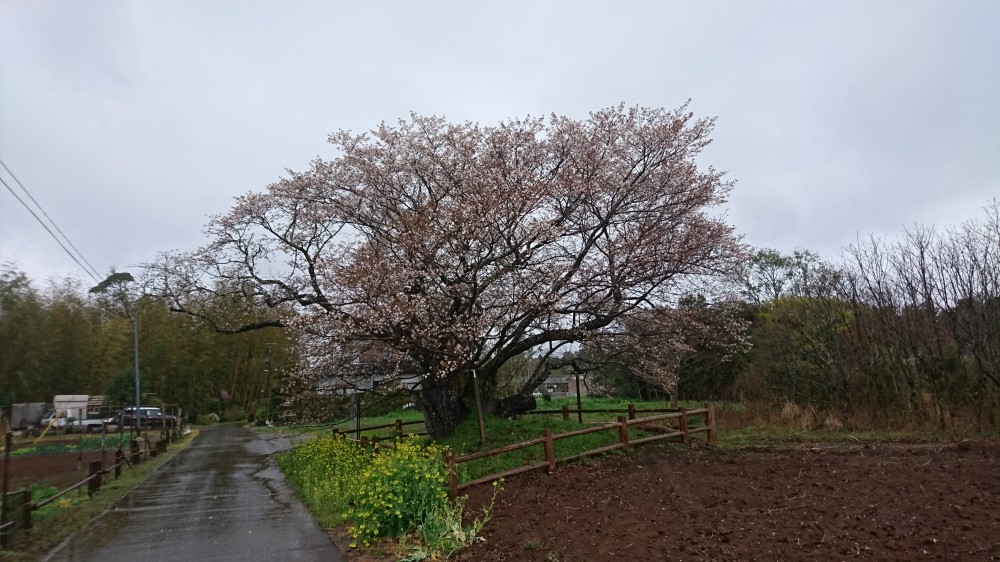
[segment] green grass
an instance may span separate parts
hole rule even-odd
[[[752,425],[738,428],[720,429],[718,433],[718,445],[722,448],[739,448],[809,443],[847,444],[878,443],[921,443],[946,441],[954,439],[953,435],[942,433],[931,433],[924,431],[908,431],[888,430],[884,431],[868,430],[855,431],[790,428]]]
[[[574,412],[570,414],[569,420],[564,420],[560,412],[552,414],[535,414],[525,415],[512,419],[484,416],[485,444],[480,445],[478,426],[475,416],[470,416],[454,433],[439,441],[459,455],[498,448],[506,445],[528,441],[542,436],[544,429],[549,428],[556,435],[615,421],[625,413],[584,413],[582,426]],[[539,444],[530,447],[458,464],[457,470],[459,481],[467,481],[545,460],[543,446]],[[567,458],[583,452],[618,443],[619,439],[617,428],[554,441],[554,451],[557,459]],[[663,402],[637,402],[624,399],[594,398],[583,398],[583,409],[626,409],[629,403],[634,403],[637,409],[663,409],[669,406]],[[571,410],[576,408],[576,398],[562,398],[549,401],[539,401],[539,410],[560,410],[566,404]],[[651,434],[640,426],[630,426],[629,433],[632,439],[646,436]],[[690,425],[699,425],[704,423],[700,417],[692,416],[689,420]],[[680,403],[682,407],[691,408],[702,407],[702,403]],[[640,412],[639,418],[657,414],[644,414]]]
[[[394,424],[397,419],[407,422],[422,420],[424,415],[413,407],[408,409],[395,411],[379,416],[362,417],[362,427],[367,427],[388,424]],[[350,433],[353,438],[356,425],[355,420],[347,420],[327,427],[328,434],[332,429],[336,428],[342,433]],[[395,428],[390,427],[376,430],[362,432],[362,436],[370,438],[383,438],[395,436]],[[403,425],[403,434],[422,433],[427,430],[423,424]]]
[[[11,456],[15,456],[39,454],[51,454],[82,451],[98,451],[103,449],[112,450],[121,446],[127,449],[130,441],[128,433],[110,434],[105,438],[93,435],[72,437],[44,438],[36,444],[33,439],[30,445],[22,445],[11,450]]]
[[[299,424],[287,426],[256,426],[255,430],[263,432],[294,433],[300,435],[319,435],[330,436],[335,428],[341,433],[348,434],[353,438],[355,437],[356,422],[353,418],[332,423],[325,423],[308,425],[304,424]],[[363,416],[361,422],[362,427],[366,427],[390,424],[394,424],[396,419],[400,419],[404,422],[423,420],[423,414],[414,408],[394,411],[378,416]],[[394,427],[375,430],[363,431],[362,435],[370,439],[375,438],[387,438],[396,436]],[[425,432],[427,428],[422,424],[404,425],[403,430],[405,435]]]
[[[459,455],[492,449],[541,437],[546,427],[556,434],[616,421],[625,412],[584,413],[582,426],[573,412],[568,421],[562,419],[561,410],[564,404],[572,410],[577,408],[575,397],[538,400],[538,410],[557,410],[551,414],[530,414],[511,419],[484,415],[486,443],[480,446],[477,419],[473,414],[451,435],[438,442]],[[459,481],[467,481],[519,467],[544,461],[544,448],[539,444],[531,447],[459,464],[457,469]],[[560,459],[619,442],[617,429],[604,431],[555,441],[555,458]],[[633,402],[638,410],[668,408],[669,404],[663,401],[640,402],[622,398],[582,398],[583,409],[625,409]],[[394,423],[396,419],[411,421],[422,419],[422,413],[412,408],[379,416],[362,418],[362,427]],[[352,437],[356,422],[351,420],[339,424],[313,427],[297,426],[294,431],[329,435],[336,428]],[[394,427],[376,430],[363,431],[361,435],[370,439],[392,437],[395,433]],[[633,425],[630,429],[630,437],[635,438],[646,436],[649,432]],[[425,431],[423,424],[403,426],[406,434]],[[705,402],[681,402],[679,406],[691,409],[703,407]],[[704,425],[704,417],[692,416],[689,420],[690,425]],[[655,415],[640,413],[640,417]]]
[[[454,433],[439,442],[459,455],[498,448],[506,445],[528,441],[542,436],[544,428],[548,428],[555,434],[569,432],[600,423],[580,425],[576,420],[564,421],[560,416],[525,416],[515,420],[484,416],[485,445],[479,442],[478,422],[474,417],[461,424]],[[543,445],[539,444],[497,455],[458,464],[457,473],[460,482],[476,479],[487,475],[500,473],[523,465],[537,463],[545,461]],[[561,458],[618,442],[617,430],[609,430],[561,440],[554,443],[556,457]],[[630,428],[630,435],[639,435],[635,428]]]
[[[630,403],[635,405],[637,409],[663,409],[672,407],[668,401],[659,400],[655,401],[643,401],[625,398],[598,398],[582,397],[581,402],[583,409],[626,409]],[[549,400],[537,399],[537,410],[560,410],[565,405],[571,410],[577,409],[577,399],[573,397],[562,397]],[[585,413],[583,421],[590,421],[603,419],[614,420],[620,413]],[[704,407],[705,402],[691,401],[679,401],[678,406],[689,409],[700,408]],[[576,420],[575,413],[570,416]]]

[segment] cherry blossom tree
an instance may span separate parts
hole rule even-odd
[[[696,158],[709,142],[715,119],[697,119],[684,106],[675,110],[618,106],[592,113],[585,121],[556,116],[513,120],[489,127],[471,123],[453,124],[436,117],[418,116],[362,134],[340,131],[329,138],[339,154],[331,160],[316,159],[307,171],[291,173],[262,192],[242,196],[228,214],[214,218],[207,228],[212,243],[194,253],[169,255],[148,267],[148,281],[173,299],[175,309],[210,317],[199,305],[224,292],[276,311],[272,317],[255,319],[247,325],[286,325],[295,331],[302,347],[299,379],[345,378],[360,349],[386,348],[384,375],[420,374],[415,391],[432,436],[447,435],[473,407],[473,372],[496,410],[533,408],[531,393],[541,380],[531,376],[513,397],[493,396],[497,373],[504,364],[526,352],[542,350],[551,359],[581,343],[620,335],[630,321],[634,325],[655,310],[673,307],[689,288],[736,270],[747,254],[720,211],[732,186],[718,170],[697,166]]]

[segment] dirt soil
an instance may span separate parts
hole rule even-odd
[[[109,448],[103,452],[99,451],[86,451],[81,455],[77,452],[36,454],[10,457],[10,466],[8,470],[8,490],[13,491],[28,487],[33,483],[43,487],[51,486],[62,490],[80,481],[88,476],[90,460],[102,460],[104,468],[114,466],[115,451]],[[57,443],[74,444],[77,438],[47,438],[46,443]],[[31,446],[32,440],[25,440],[13,447],[14,450]],[[0,478],[4,469],[2,456],[0,456]]]
[[[99,450],[94,452],[84,452],[81,459],[79,453],[74,452],[68,453],[15,456],[10,458],[9,479],[8,490],[15,491],[36,484],[40,486],[51,486],[61,490],[78,482],[88,476],[89,464],[90,460],[102,460],[102,454]],[[114,450],[107,450],[103,456],[103,462],[106,467],[114,464]],[[0,472],[4,461],[0,457]]]
[[[524,475],[506,481],[483,534],[485,541],[456,556],[461,561],[524,561],[557,562],[631,560],[1000,560],[1000,444],[996,442],[939,446],[807,446],[780,449],[728,450],[649,445],[630,455],[559,468],[555,473]],[[470,490],[470,507],[488,502],[489,488]]]

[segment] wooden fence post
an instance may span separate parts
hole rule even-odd
[[[132,465],[135,466],[141,463],[140,443],[140,438],[134,438],[131,443],[131,449]]]
[[[457,465],[454,453],[455,452],[449,451],[445,453],[445,462],[446,466],[449,490],[449,497],[452,501],[457,498],[458,492]]]
[[[102,460],[92,460],[89,464],[88,496],[91,496],[95,493],[100,491],[102,474]]]
[[[562,408],[562,414],[564,421],[568,421],[569,419],[569,409],[568,405],[563,405]]]
[[[631,403],[629,404],[628,405],[628,419],[631,420],[635,420],[636,418],[636,408],[635,404]]]
[[[691,446],[691,440],[689,432],[687,414],[686,408],[681,407],[679,410],[680,414],[679,421],[679,428],[682,433],[682,442],[686,445]]]
[[[396,434],[397,438],[402,438],[403,436],[403,429],[402,420],[398,418],[395,421],[395,426]]]
[[[706,423],[708,426],[708,444],[713,446],[717,445],[717,438],[715,418],[714,407],[712,403],[706,403],[705,407],[708,411],[706,415]]]
[[[620,443],[627,447],[629,446],[629,433],[627,421],[626,417],[622,416],[618,416],[619,431],[619,435]]]
[[[547,473],[551,474],[556,469],[556,463],[554,449],[554,443],[551,429],[546,427],[543,431],[543,437],[546,439],[543,445],[546,461],[548,464],[547,469]]]
[[[31,491],[27,489],[23,491],[22,516],[22,524],[21,528],[26,531],[32,529],[32,510],[33,508]]]
[[[114,472],[116,481],[120,477],[121,473],[121,466],[124,461],[125,456],[120,446],[115,452],[115,470]]]

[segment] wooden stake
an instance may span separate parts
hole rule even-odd
[[[484,423],[480,392],[478,381],[475,369],[472,370],[474,386],[474,392],[476,404],[477,415],[480,444],[484,445],[486,440],[484,427]]]

